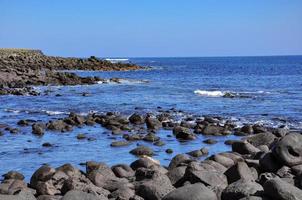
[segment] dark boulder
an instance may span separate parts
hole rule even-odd
[[[207,139],[203,141],[203,143],[210,144],[215,144],[219,141],[212,139]]]
[[[32,132],[33,134],[41,136],[42,135],[45,133],[45,126],[46,128],[45,124],[41,123],[34,123],[32,126]]]
[[[11,171],[7,172],[8,173],[2,175],[2,177],[5,179],[3,180],[9,179],[24,180],[24,175],[16,171]]]
[[[200,183],[196,183],[194,184],[189,184],[182,187],[180,187],[172,191],[163,198],[163,200],[217,200],[217,196],[216,195],[213,191],[202,184]]]
[[[273,199],[284,200],[301,200],[302,198],[302,190],[284,181],[279,178],[273,178],[275,179],[268,180],[264,185],[264,192],[265,194]]]
[[[238,163],[229,168],[224,174],[227,176],[228,182],[230,184],[237,181],[241,179],[248,181],[255,181],[254,177],[250,169],[246,163],[244,162],[238,162]]]
[[[245,197],[252,196],[257,196],[263,193],[263,187],[259,184],[255,182],[242,180],[239,180],[227,186],[223,191],[221,197],[222,200],[238,200]]]
[[[116,147],[127,146],[131,144],[129,141],[115,141],[111,143],[110,146],[112,147]]]
[[[146,118],[146,124],[147,128],[153,130],[157,130],[161,128],[162,127],[162,123],[156,118],[154,118],[150,116]]]
[[[285,136],[277,143],[273,149],[273,153],[278,160],[282,163],[288,166],[293,166],[297,165],[302,164],[302,135],[297,133],[292,133]]]
[[[171,183],[169,178],[167,176],[160,173],[155,173],[151,176],[153,177],[149,180],[144,181],[141,183],[140,183],[136,189],[136,194],[137,194],[142,197],[146,200],[160,200],[166,195],[173,190],[174,190],[174,188]]]
[[[190,130],[190,129],[184,127],[178,126],[176,126],[173,130],[173,134],[175,135],[177,139],[188,140],[192,140],[196,139],[196,137]]]
[[[145,118],[142,116],[136,113],[132,114],[129,118],[129,121],[133,124],[137,125],[144,124],[145,122]]]
[[[95,195],[80,191],[74,190],[72,190],[68,192],[63,196],[64,197],[60,200],[107,200],[109,199],[104,197],[102,198],[101,198]]]
[[[172,169],[179,166],[179,165],[184,163],[188,163],[192,161],[188,155],[184,154],[179,154],[175,156],[174,156],[171,161],[169,165],[169,169]]]
[[[129,166],[125,164],[118,164],[120,165],[115,165],[111,167],[112,170],[116,176],[120,178],[124,178],[133,177],[135,173],[130,166]]]
[[[277,160],[273,154],[269,152],[269,153],[264,154],[259,160],[260,168],[261,166],[262,171],[267,172],[275,172],[281,168],[282,166],[282,164]]]
[[[248,142],[256,147],[257,147],[261,145],[265,145],[270,146],[275,140],[276,139],[277,139],[275,135],[269,132],[262,132],[264,133],[260,133],[246,137],[246,139]]]
[[[251,144],[246,141],[234,141],[232,144],[232,151],[235,152],[242,154],[242,155],[247,154],[255,154],[260,151],[260,150]]]

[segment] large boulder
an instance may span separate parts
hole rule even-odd
[[[51,179],[52,177],[56,172],[56,170],[48,165],[44,165],[39,168],[39,169],[35,171],[30,180],[30,186],[35,189],[36,189],[39,182],[45,182]]]
[[[5,179],[0,185],[0,194],[15,194],[22,190],[28,189],[26,184],[23,180],[13,179]]]
[[[91,182],[95,185],[99,187],[103,187],[107,182],[112,180],[116,180],[117,178],[113,172],[110,167],[103,163],[99,163],[91,161],[89,162],[87,162],[86,165],[87,176]]]
[[[181,164],[186,163],[190,163],[188,162],[192,161],[188,155],[184,154],[179,154],[175,156],[174,156],[171,161],[169,165],[169,169],[172,169],[176,167]]]
[[[163,198],[166,195],[173,190],[174,190],[174,188],[171,183],[168,177],[167,176],[160,173],[155,173],[151,176],[153,177],[149,180],[144,181],[138,185],[138,186],[136,189],[136,193],[140,196],[144,198],[146,200],[159,200]]]
[[[22,191],[15,195],[4,195],[0,194],[0,199],[3,200],[36,200],[36,199],[32,192],[28,190],[22,190]]]
[[[67,192],[63,197],[61,200],[107,200],[109,199],[104,197],[102,198],[101,198],[92,194],[87,193],[80,191],[74,190],[70,190],[72,191]]]
[[[189,184],[182,187],[180,187],[172,191],[163,198],[163,200],[217,200],[217,196],[216,195],[213,191],[202,184],[200,183],[196,183],[194,184]]]
[[[238,162],[238,163],[228,169],[224,174],[227,176],[228,182],[230,184],[237,181],[241,179],[248,181],[253,181],[255,180],[253,175],[250,169],[246,163],[244,162]]]
[[[112,166],[112,168],[111,168],[115,175],[120,178],[124,178],[133,177],[135,173],[130,166],[129,166],[125,164],[120,164]]]
[[[264,133],[260,133],[253,135],[251,135],[247,137],[246,138],[247,141],[256,147],[260,146],[261,145],[265,145],[269,146],[278,138],[275,135],[269,132],[262,132]]]
[[[186,170],[186,166],[178,166],[180,167],[176,167],[168,171],[167,176],[168,176],[170,180],[173,185],[179,181],[184,175]]]
[[[279,178],[275,178],[265,182],[264,187],[264,192],[265,194],[273,199],[284,200],[301,200],[302,198],[302,190],[284,181]]]
[[[229,185],[223,190],[221,198],[223,200],[238,200],[245,197],[250,196],[258,196],[256,195],[263,192],[263,187],[259,184],[255,182],[250,181],[246,181],[241,179]]]
[[[193,163],[190,163],[186,169],[185,173],[182,180],[183,182],[188,181],[191,183],[202,183],[207,186],[223,189],[228,185],[227,177],[222,173],[214,169],[215,170],[207,170],[205,169],[201,166],[196,163],[192,162]]]
[[[254,154],[260,151],[260,150],[248,142],[246,141],[234,141],[232,144],[232,151],[235,152],[242,154],[242,155],[247,154]]]
[[[288,166],[293,166],[297,165],[302,164],[302,135],[297,133],[292,133],[285,136],[277,143],[273,149],[273,153],[278,160],[282,163]]]

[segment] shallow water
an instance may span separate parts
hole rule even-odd
[[[249,122],[256,122],[276,126],[284,124],[290,127],[302,128],[302,56],[289,56],[287,57],[240,57],[218,58],[133,58],[129,61],[146,66],[152,66],[152,70],[120,72],[90,72],[76,71],[80,76],[97,76],[105,78],[118,77],[134,80],[148,80],[148,83],[136,81],[125,81],[121,84],[101,84],[86,86],[58,87],[38,87],[39,90],[49,89],[53,91],[49,95],[33,97],[25,96],[0,96],[0,124],[9,124],[16,127],[16,122],[21,119],[48,120],[52,118],[64,117],[71,111],[84,114],[93,111],[117,111],[130,115],[136,106],[140,112],[154,111],[159,106],[168,109],[173,107],[198,115],[217,115],[229,117],[237,121],[238,125]],[[136,158],[127,152],[138,144],[136,142],[127,147],[111,148],[110,144],[113,140],[103,133],[107,131],[99,126],[77,129],[69,133],[60,133],[48,132],[42,137],[32,136],[30,128],[21,128],[22,133],[15,135],[6,132],[0,139],[0,175],[12,169],[21,171],[28,178],[41,164],[46,163],[57,166],[68,162],[77,165],[88,160],[104,161],[110,164],[123,163],[130,163]],[[172,131],[160,131],[159,135],[167,144],[162,147],[153,147],[156,151],[156,158],[166,165],[172,157],[178,153],[182,153],[208,146],[211,154],[229,150],[229,147],[223,144],[224,140],[234,138],[234,136],[218,137],[219,143],[209,146],[201,142],[205,139],[202,135],[197,140],[186,143],[180,143],[176,139],[167,137]],[[98,140],[92,141],[80,141],[75,138],[78,133],[86,133]],[[41,146],[45,141],[56,145],[56,147],[46,148]],[[222,98],[225,93],[235,94],[235,98]],[[169,155],[164,152],[168,148],[174,149],[174,153]],[[92,95],[85,97],[81,96],[84,91]],[[56,94],[63,94],[57,97]]]

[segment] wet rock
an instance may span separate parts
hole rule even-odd
[[[203,141],[204,143],[209,144],[215,144],[219,141],[212,139],[207,139]]]
[[[165,152],[169,154],[172,154],[173,153],[173,149],[166,149]]]
[[[26,120],[20,120],[16,123],[20,126],[28,126],[29,124],[30,123]]]
[[[81,133],[77,135],[77,139],[80,140],[86,139],[88,137],[84,134]]]
[[[143,139],[143,136],[139,134],[135,134],[129,135],[130,134],[125,134],[124,133],[123,138],[129,141],[135,141]]]
[[[133,124],[137,125],[144,124],[145,122],[145,118],[142,116],[136,113],[132,114],[129,118],[129,121]]]
[[[59,131],[63,132],[70,131],[72,130],[72,126],[67,124],[62,120],[53,120],[55,121],[50,121],[47,125],[47,129],[55,131]]]
[[[285,136],[277,143],[273,149],[273,153],[278,160],[282,163],[288,166],[293,166],[297,165],[302,164],[302,135],[297,133],[292,133]]]
[[[205,155],[201,150],[196,150],[192,151],[187,153],[187,154],[193,157],[197,158],[202,156]]]
[[[159,141],[160,139],[161,138],[157,136],[153,133],[149,133],[145,136],[144,136],[143,140],[145,141],[152,142]]]
[[[201,183],[197,183],[195,184],[189,184],[182,187],[180,187],[172,191],[163,198],[163,200],[217,200],[217,197],[215,193],[211,190],[202,184]]]
[[[45,147],[52,147],[53,145],[47,142],[45,143],[43,143],[42,146]]]
[[[268,180],[264,185],[264,192],[265,194],[273,199],[288,200],[298,200],[302,199],[302,190],[284,181],[283,181],[279,178],[273,178],[275,179]]]
[[[259,133],[254,135],[248,136],[246,139],[248,142],[256,147],[260,146],[261,145],[265,145],[269,146],[275,141],[276,137],[275,135],[269,132],[262,132],[264,133]]]
[[[192,133],[191,133],[190,129],[184,127],[178,126],[176,126],[173,130],[173,134],[177,136],[176,137],[177,139],[188,140],[192,140],[196,139],[196,136]]]
[[[157,130],[161,128],[162,127],[162,123],[156,118],[151,117],[147,117],[146,120],[146,124],[148,129],[155,130]]]
[[[127,146],[131,144],[130,142],[126,141],[115,141],[111,143],[110,146],[114,147],[118,147]]]
[[[224,134],[225,132],[224,128],[219,126],[213,125],[209,125],[207,126],[203,129],[202,134],[207,135],[226,135]]]
[[[254,133],[253,126],[251,125],[244,125],[240,130],[240,131],[249,135],[253,134]]]
[[[242,180],[239,180],[229,185],[223,190],[222,195],[222,200],[238,200],[245,197],[250,196],[256,196],[262,193],[263,191],[263,187],[259,184],[255,182]]]
[[[152,149],[146,146],[139,146],[136,148],[131,150],[130,153],[134,155],[140,156],[143,155],[152,156],[154,154]]]
[[[36,135],[40,135],[40,136],[44,134],[45,132],[45,125],[42,123],[34,123],[32,126],[32,133]]]
[[[157,141],[154,143],[152,143],[156,146],[164,146],[165,144],[166,143],[160,140],[158,141]]]

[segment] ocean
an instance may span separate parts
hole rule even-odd
[[[96,76],[104,78],[116,77],[126,79],[120,84],[113,83],[82,86],[59,86],[35,87],[41,91],[50,90],[49,95],[35,96],[0,96],[0,124],[8,124],[17,128],[16,123],[21,119],[29,119],[47,121],[54,118],[64,117],[70,112],[81,113],[115,111],[128,115],[134,112],[152,112],[159,108],[168,109],[175,108],[194,115],[210,115],[226,117],[233,120],[240,126],[247,123],[257,123],[277,127],[282,125],[291,128],[302,129],[302,56],[274,56],[270,57],[219,57],[197,58],[129,58],[129,62],[151,67],[147,70],[118,72],[73,71],[81,76]],[[47,163],[55,167],[67,163],[71,163],[81,168],[80,163],[90,160],[100,161],[112,164],[133,162],[136,158],[128,152],[139,143],[149,145],[151,144],[140,141],[127,147],[111,148],[110,143],[114,140],[106,135],[107,130],[99,126],[78,128],[69,133],[62,133],[48,132],[42,137],[37,137],[31,134],[31,127],[21,128],[21,133],[15,134],[6,133],[0,137],[0,175],[10,170],[17,170],[21,172],[28,178],[42,164]],[[179,142],[174,138],[166,137],[172,132],[167,130],[161,130],[158,134],[167,145],[160,147],[152,147],[156,153],[155,158],[159,160],[166,166],[174,155],[205,147],[209,148],[210,154],[230,150],[229,146],[224,145],[225,139],[239,139],[234,135],[219,137],[199,135],[197,140],[186,142]],[[80,141],[75,138],[78,133],[85,133],[96,138],[96,141]],[[201,142],[207,138],[214,138],[220,142],[214,145],[209,145]],[[50,142],[56,146],[50,148],[42,147],[43,142]],[[168,148],[173,148],[174,154],[168,154],[164,152]],[[84,92],[90,95],[82,96]]]

